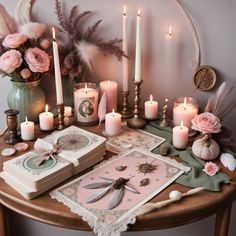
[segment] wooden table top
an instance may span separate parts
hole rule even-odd
[[[180,201],[168,206],[145,215],[137,217],[136,223],[130,226],[129,230],[137,231],[161,229],[168,228],[185,224],[191,223],[209,216],[216,213],[221,209],[230,205],[236,198],[236,186],[231,184],[232,185],[224,185],[221,192],[209,192],[205,191],[190,197],[181,199]],[[44,223],[60,227],[88,231],[92,230],[87,223],[83,221],[81,217],[73,213],[65,206],[57,201],[52,199],[49,195],[49,191],[32,200],[27,200],[5,183],[3,179],[0,179],[0,203],[10,209],[20,214]],[[169,192],[173,190],[178,190],[185,193],[189,188],[173,183],[150,201],[154,202],[168,199]],[[236,173],[228,171],[228,170],[218,163],[221,167],[221,170],[233,178],[231,179],[236,181]],[[9,160],[9,157],[4,157],[0,155],[0,171],[3,167],[3,162]],[[4,136],[0,138],[0,150],[9,146],[4,143]],[[98,131],[95,126],[87,128],[87,130],[101,134],[102,127]],[[41,134],[43,133],[38,132],[37,136],[42,137],[48,133]],[[78,175],[60,184],[61,185],[79,176]],[[29,142],[30,149],[32,149],[34,142]],[[107,158],[112,155],[112,153],[108,153]],[[79,175],[85,174],[84,172]]]

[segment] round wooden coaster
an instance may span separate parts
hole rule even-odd
[[[213,88],[216,82],[216,75],[215,71],[211,67],[204,65],[199,67],[198,67],[193,77],[193,82],[195,87],[198,89],[205,91],[207,91]]]
[[[6,148],[2,150],[1,153],[2,156],[9,157],[15,154],[16,150],[13,148]]]
[[[14,147],[17,151],[22,152],[26,151],[28,148],[28,144],[23,142],[19,143],[18,143],[14,145]]]

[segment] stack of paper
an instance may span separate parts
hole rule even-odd
[[[105,153],[105,145],[106,139],[102,137],[74,126],[72,126],[62,131],[57,131],[43,139],[38,139],[35,144],[35,150],[8,161],[4,162],[3,171],[0,175],[5,181],[7,183],[26,198],[31,199],[35,197],[72,176],[92,166],[102,160]]]

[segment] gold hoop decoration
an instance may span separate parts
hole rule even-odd
[[[209,66],[204,65],[199,67],[198,67],[194,74],[193,79],[193,83],[195,87],[196,88],[203,91],[208,91],[212,89],[216,83],[216,74],[214,70]]]

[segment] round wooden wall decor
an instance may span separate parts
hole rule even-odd
[[[194,74],[193,79],[193,83],[196,88],[201,90],[203,91],[207,91],[213,88],[216,82],[216,74],[214,70],[210,67],[205,65],[198,67],[195,73]]]

